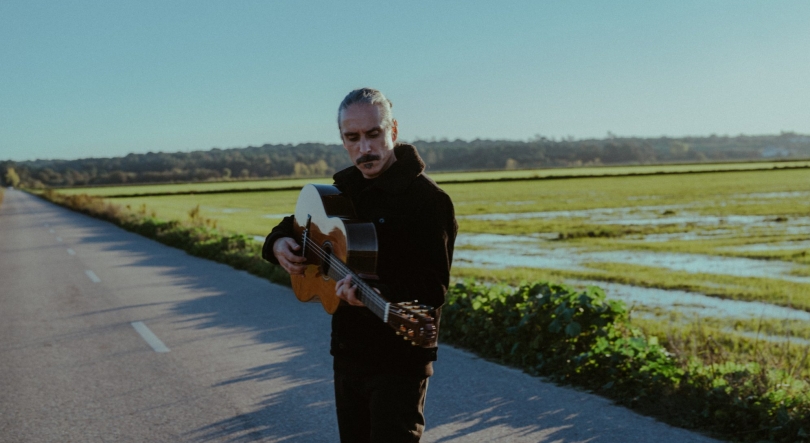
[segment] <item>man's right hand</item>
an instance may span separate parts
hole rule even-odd
[[[303,274],[306,268],[306,259],[303,257],[297,254],[301,247],[293,238],[287,237],[282,237],[275,241],[273,248],[273,252],[280,265],[290,274]]]

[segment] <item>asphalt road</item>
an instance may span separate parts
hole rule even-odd
[[[329,317],[318,305],[298,303],[290,290],[220,264],[199,259],[92,218],[63,209],[21,192],[8,190],[0,210],[0,442],[248,442],[337,442],[329,354]],[[426,442],[711,442],[708,438],[645,418],[596,396],[544,382],[520,372],[478,359],[468,353],[443,345],[428,392]]]

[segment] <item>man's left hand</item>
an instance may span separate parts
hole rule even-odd
[[[356,298],[356,294],[357,286],[352,283],[352,275],[347,275],[346,277],[338,281],[335,288],[337,297],[345,301],[353,306],[365,306],[362,302]]]

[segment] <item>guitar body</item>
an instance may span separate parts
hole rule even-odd
[[[297,201],[294,219],[294,229],[299,245],[306,229],[307,242],[318,246],[347,265],[349,269],[363,279],[376,279],[377,242],[376,231],[373,224],[356,220],[356,214],[351,200],[333,186],[308,184],[302,190]],[[292,287],[297,298],[303,302],[319,300],[330,315],[337,310],[340,300],[336,295],[335,289],[336,281],[330,274],[329,264],[323,260],[323,254],[316,248],[304,246],[303,252],[307,260],[307,267],[304,275],[291,275]]]

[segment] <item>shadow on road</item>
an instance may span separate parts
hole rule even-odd
[[[201,290],[208,292],[214,290],[222,294],[177,303],[172,310],[179,315],[192,318],[194,327],[199,328],[233,329],[242,332],[249,332],[255,342],[269,346],[268,363],[249,368],[240,375],[220,382],[216,386],[273,381],[274,392],[268,392],[254,410],[207,426],[194,433],[195,439],[203,441],[220,440],[230,437],[227,441],[254,441],[260,436],[278,440],[307,442],[332,441],[336,431],[331,373],[331,360],[328,352],[329,330],[329,318],[325,313],[315,310],[316,306],[303,306],[293,299],[291,294],[268,296],[268,289],[287,291],[257,278],[226,269],[231,274],[229,281],[218,281],[203,277]]]
[[[267,439],[294,442],[334,441],[336,430],[331,373],[331,357],[328,352],[330,318],[319,306],[305,305],[295,300],[289,290],[229,267],[189,256],[184,253],[131,234],[124,235],[112,226],[99,228],[97,220],[89,220],[87,228],[94,232],[81,241],[102,244],[106,249],[119,251],[138,258],[133,265],[160,269],[160,274],[180,283],[186,291],[202,295],[189,300],[173,302],[168,311],[184,320],[186,327],[203,330],[210,329],[212,335],[221,335],[224,329],[250,335],[253,344],[263,344],[268,363],[252,367],[239,376],[224,380],[212,387],[245,383],[261,385],[270,381],[277,391],[266,393],[262,401],[251,410],[193,431],[186,437],[193,441],[224,441],[243,442]],[[134,304],[117,309],[137,308],[141,306]]]

